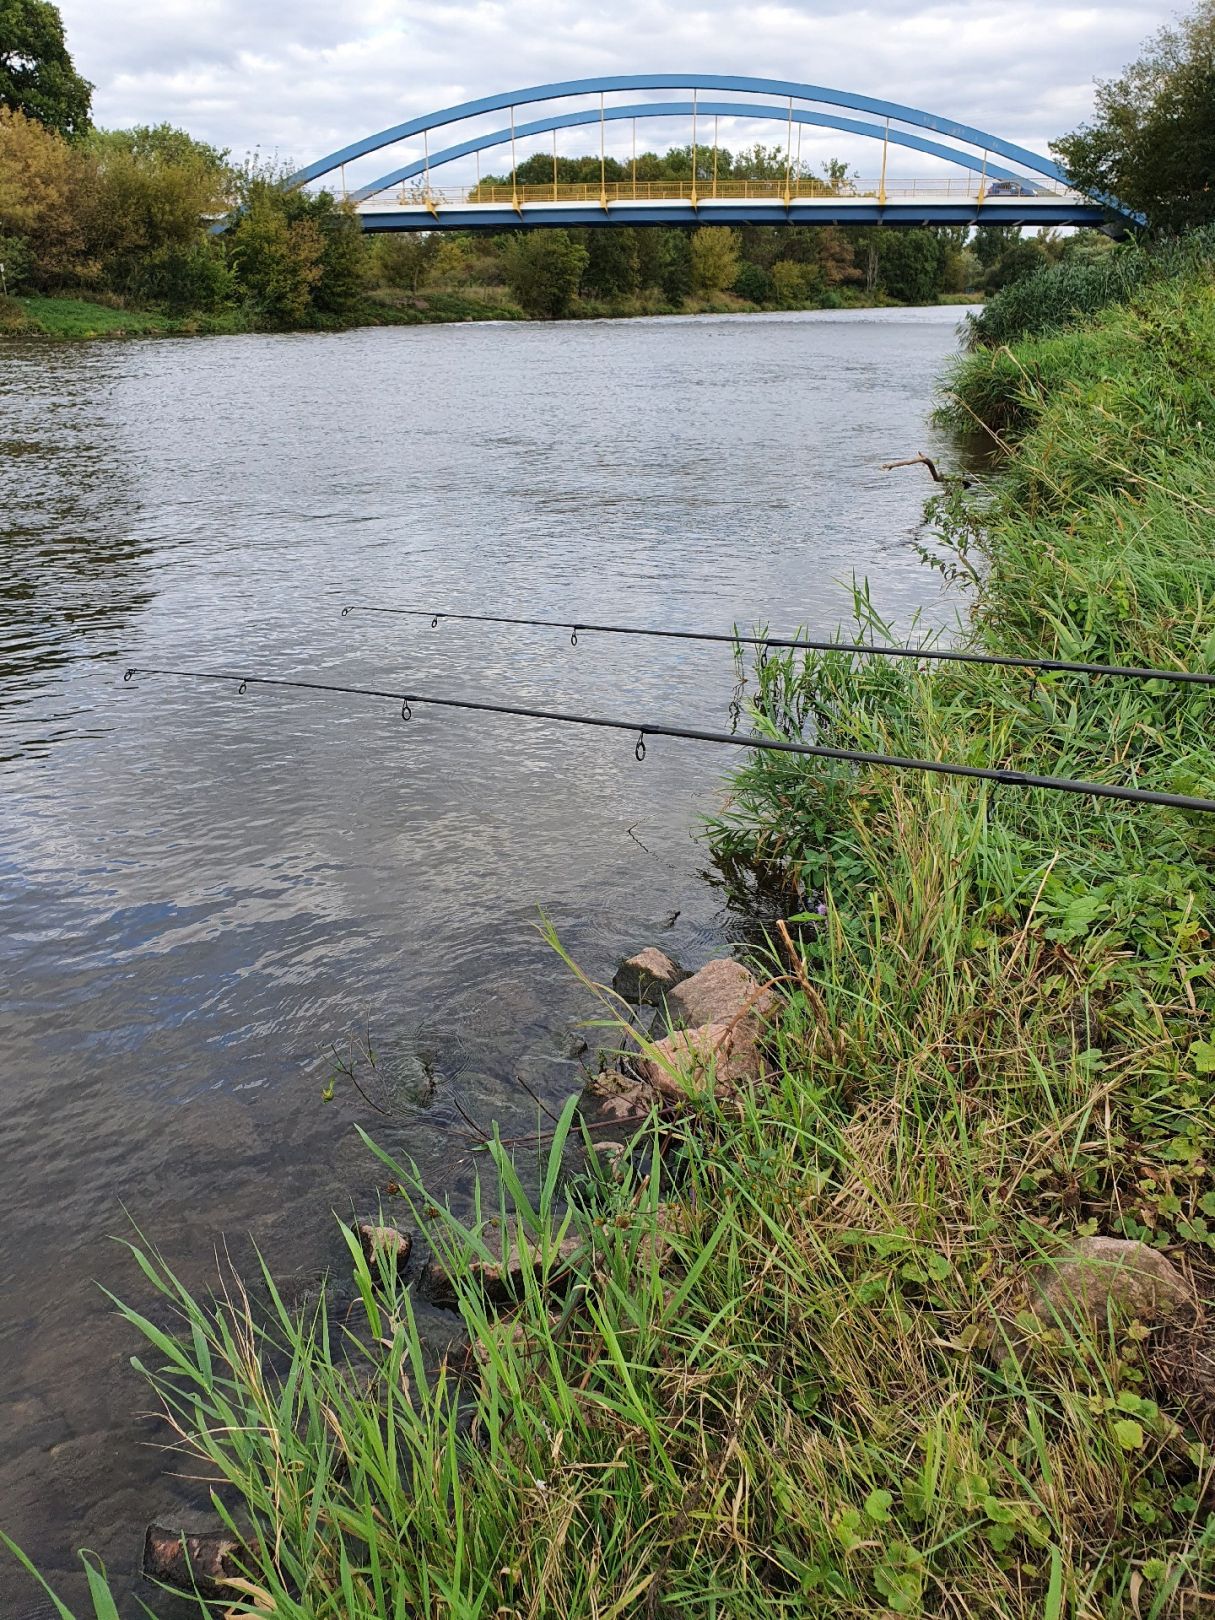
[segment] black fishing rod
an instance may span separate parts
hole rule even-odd
[[[576,645],[579,632],[698,641],[783,649],[842,652],[857,655],[932,660],[1028,669],[1035,672],[1100,675],[1215,686],[1215,674],[1004,655],[988,654],[922,647],[906,647],[853,643],[792,637],[636,627],[593,623],[388,607],[351,603],[342,608],[342,618],[357,613],[431,618],[431,628],[446,620],[571,630],[571,645]]]
[[[251,685],[385,699],[400,703],[402,720],[412,720],[412,704],[538,719],[559,723],[636,733],[635,757],[645,759],[647,737],[669,737],[768,752],[775,752],[989,781],[999,785],[1043,789],[1215,814],[1215,800],[1149,790],[900,756],[650,722],[642,722],[475,700],[277,677],[260,677],[230,672],[136,666],[128,666],[124,673],[124,682],[141,675],[230,683],[237,683],[240,695]]]

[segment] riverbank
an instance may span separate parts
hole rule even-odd
[[[75,340],[153,336],[214,336],[285,328],[261,324],[243,309],[179,313],[125,307],[117,301],[102,303],[76,296],[0,298],[0,342],[5,338]],[[288,329],[304,331],[343,331],[378,325],[389,326],[478,321],[523,321],[531,318],[501,288],[460,291],[434,291],[415,294],[387,291],[369,294],[342,316],[312,317],[307,325]],[[659,316],[770,313],[775,306],[756,304],[728,293],[668,303],[657,296],[610,301],[578,300],[564,318],[574,320],[629,319]],[[904,307],[883,296],[869,297],[849,289],[831,304],[815,302],[777,307],[798,310]],[[940,305],[981,303],[981,294],[941,296]]]
[[[691,1075],[686,1105],[665,1097],[626,1164],[569,1146],[570,1110],[540,1151],[492,1149],[501,1174],[478,1232],[468,1232],[397,1165],[385,1200],[449,1259],[475,1353],[436,1370],[422,1354],[409,1275],[372,1267],[350,1234],[357,1306],[341,1326],[270,1303],[271,1329],[191,1300],[154,1257],[151,1275],[193,1330],[182,1347],[131,1313],[169,1372],[153,1375],[245,1535],[251,1584],[234,1612],[480,1615],[496,1611],[861,1616],[945,1611],[1090,1620],[1197,1612],[1215,1576],[1206,1494],[1215,1433],[1211,1342],[1198,1300],[1212,1292],[1213,840],[1208,823],[1178,811],[767,759],[740,772],[713,844],[740,877],[759,869],[785,896],[787,931],[756,964],[778,995],[763,1085],[733,1093]],[[1087,326],[966,360],[946,406],[959,422],[996,421],[1006,456],[987,499],[949,493],[935,507],[939,564],[972,586],[976,650],[1157,666],[1214,669],[1215,289],[1206,272],[1153,288]],[[832,655],[771,657],[755,675],[760,724],[855,747],[1215,795],[1209,696],[1200,688],[849,660]],[[1091,1237],[1143,1243],[1160,1265],[1124,1320],[1108,1272],[1069,1286],[1098,1309],[1074,1314],[1043,1277]],[[508,1311],[486,1300],[475,1266],[516,1232],[542,1255]],[[636,1051],[622,1024],[600,1039]]]

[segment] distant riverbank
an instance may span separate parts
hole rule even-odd
[[[341,331],[370,326],[396,326],[478,321],[525,321],[531,319],[502,289],[487,288],[462,291],[432,291],[413,294],[389,291],[369,293],[352,310],[339,316],[314,317],[307,325],[287,328],[262,324],[246,310],[230,309],[215,313],[174,313],[123,306],[117,300],[102,302],[76,295],[0,298],[0,338],[45,338],[63,340],[157,336],[217,336],[273,330]],[[906,307],[882,294],[868,295],[850,290],[825,303],[821,301],[777,306],[753,303],[729,293],[688,298],[677,304],[642,296],[614,301],[581,301],[563,318],[574,320],[621,319],[684,315],[772,313],[776,310],[858,309]],[[940,295],[936,305],[973,304],[983,300],[980,293]]]

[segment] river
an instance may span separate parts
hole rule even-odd
[[[470,1181],[464,1116],[522,1127],[579,1083],[569,1037],[588,1000],[535,930],[542,907],[586,971],[609,978],[618,955],[652,940],[694,968],[729,943],[736,926],[693,833],[719,799],[731,750],[653,738],[640,764],[629,735],[418,707],[407,724],[392,702],[120,677],[128,661],[424,690],[722,728],[733,687],[728,648],[532,630],[350,615],[347,601],[727,631],[735,621],[830,634],[850,613],[850,579],[868,577],[877,607],[898,625],[950,623],[956,610],[912,548],[929,482],[916,468],[883,474],[879,464],[934,446],[927,414],[962,311],[942,308],[545,325],[486,324],[0,349],[0,1439],[0,1524],[65,1584],[81,1544],[98,1549],[120,1586],[133,1576],[145,1521],[179,1511],[191,1488],[163,1475],[133,1350],[96,1284],[142,1299],[139,1274],[117,1243],[137,1222],[193,1286],[207,1286],[224,1236],[247,1259],[251,1237],[288,1280],[343,1262],[332,1213],[374,1208],[377,1171],[352,1128],[360,1121],[459,1199]],[[369,1032],[392,1113],[381,1119],[340,1076],[333,1102],[321,1101],[339,1052]],[[34,1588],[0,1556],[0,1614],[34,1606]]]

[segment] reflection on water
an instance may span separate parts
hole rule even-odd
[[[869,575],[879,607],[901,623],[952,614],[910,547],[926,490],[912,471],[883,475],[879,463],[933,447],[925,416],[960,313],[950,309],[549,326],[483,325],[57,348],[7,346],[0,357],[0,952],[5,1177],[0,1180],[0,1522],[55,1572],[70,1567],[76,1545],[96,1547],[120,1575],[134,1566],[143,1522],[191,1500],[131,1417],[143,1394],[94,1279],[138,1290],[112,1238],[137,1220],[194,1285],[206,1281],[220,1236],[261,1245],[282,1275],[310,1276],[341,1257],[329,1212],[368,1203],[377,1177],[350,1126],[358,1118],[458,1196],[471,1182],[463,1116],[520,1127],[578,1083],[568,1035],[586,1003],[534,928],[542,906],[586,969],[605,976],[620,952],[652,938],[696,966],[729,932],[691,832],[721,787],[723,751],[660,740],[637,765],[631,737],[420,708],[407,726],[393,704],[120,678],[125,662],[187,664],[443,692],[720,727],[733,677],[723,648],[527,630],[338,615],[346,600],[725,630],[735,621],[829,633],[849,609],[851,577]],[[348,1088],[323,1106],[330,1045],[367,1026],[398,1084],[399,1106],[384,1122]],[[0,1612],[33,1598],[10,1564],[0,1562]]]

